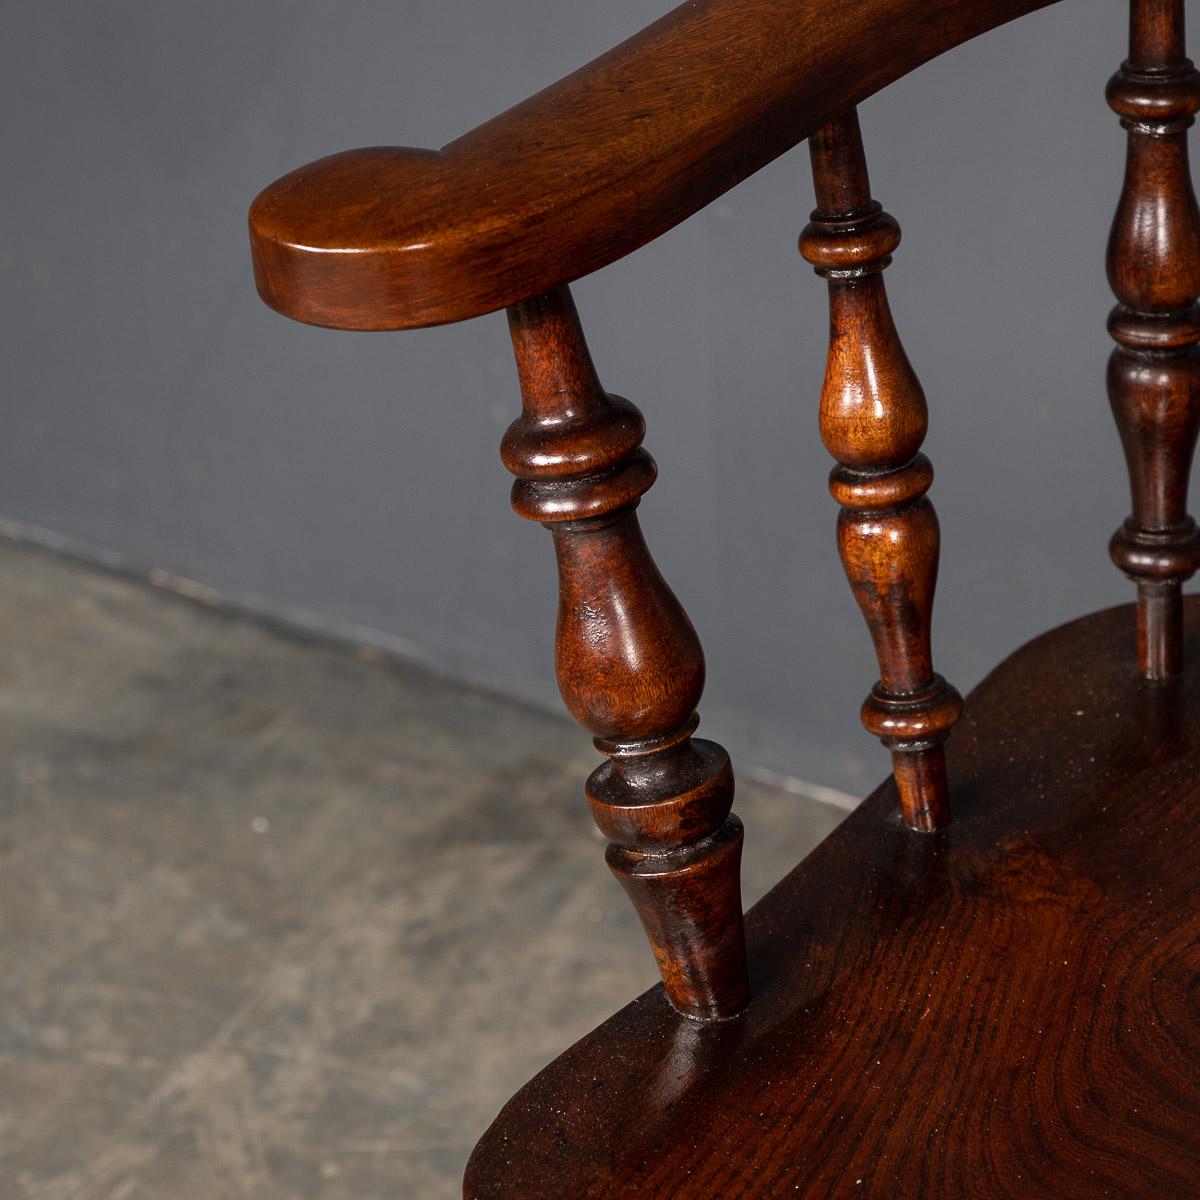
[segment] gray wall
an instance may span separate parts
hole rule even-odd
[[[438,668],[541,702],[551,700],[554,587],[548,537],[510,515],[496,444],[518,403],[502,316],[411,334],[357,335],[305,329],[269,313],[253,294],[243,219],[259,187],[301,162],[348,146],[386,142],[438,146],[597,54],[671,7],[666,1],[396,0],[361,2],[53,0],[9,7],[0,48],[3,384],[0,513],[243,596],[396,635]],[[1107,307],[1102,250],[1121,175],[1122,134],[1102,99],[1103,84],[1124,53],[1124,0],[1068,0],[945,56],[866,104],[862,114],[876,193],[901,221],[906,238],[888,280],[901,330],[931,400],[935,498],[945,531],[935,646],[941,670],[965,689],[1014,646],[1052,624],[1130,595],[1105,556],[1105,542],[1127,508],[1123,466],[1103,391]],[[876,668],[837,561],[816,414],[826,329],[823,288],[794,251],[812,196],[803,147],[645,250],[577,285],[577,296],[605,384],[643,406],[662,478],[642,507],[651,544],[703,636],[711,663],[703,726],[748,761],[858,792],[886,771],[885,756],[857,726],[857,708]]]

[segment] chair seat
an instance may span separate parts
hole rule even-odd
[[[1200,749],[1194,736],[1200,698],[1200,602],[1186,603],[1188,673],[1166,684],[1141,681],[1136,673],[1132,606],[1098,613],[1042,636],[1014,654],[972,693],[948,752],[955,821],[941,833],[917,834],[901,825],[890,779],[746,916],[754,1000],[740,1018],[707,1026],[676,1016],[658,987],[644,994],[551,1064],[508,1104],[476,1148],[465,1174],[467,1200],[583,1198],[980,1197],[1183,1197],[1200,1174]]]

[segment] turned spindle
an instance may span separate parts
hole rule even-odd
[[[515,477],[511,504],[520,516],[543,523],[553,534],[560,582],[556,648],[557,679],[566,706],[609,759],[588,778],[587,796],[596,824],[610,841],[606,861],[627,892],[646,930],[671,1003],[684,1015],[708,1020],[732,1016],[748,999],[740,891],[741,823],[731,812],[734,784],[729,756],[718,744],[693,737],[705,671],[702,649],[690,621],[657,569],[644,540],[635,510],[657,475],[654,461],[641,446],[645,424],[636,407],[600,386],[569,290],[562,288],[508,309],[524,408],[503,439],[502,459]]]
[[[1109,319],[1108,330],[1118,344],[1109,361],[1108,388],[1130,475],[1133,512],[1109,543],[1112,560],[1138,587],[1138,652],[1140,672],[1149,679],[1166,679],[1182,670],[1182,586],[1200,564],[1200,533],[1187,511],[1188,480],[1200,422],[1200,308],[1200,216],[1190,177],[1187,132],[1200,105],[1200,77],[1185,53],[1183,0],[1132,0],[1129,56],[1107,86],[1107,100],[1127,131],[1126,175],[1108,246],[1107,275],[1118,302]]]
[[[862,723],[891,750],[903,818],[914,829],[930,832],[950,820],[943,744],[962,709],[958,692],[933,671],[930,630],[940,544],[937,516],[926,495],[933,478],[931,464],[919,451],[928,427],[925,396],[896,333],[882,276],[901,237],[897,222],[872,200],[857,115],[853,110],[811,136],[810,147],[817,206],[800,239],[801,253],[828,282],[831,326],[826,374],[820,402],[820,431],[825,446],[838,462],[830,477],[830,491],[841,507],[837,529],[840,557],[874,643],[881,676],[862,707]]]

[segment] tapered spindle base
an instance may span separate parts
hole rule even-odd
[[[899,795],[902,818],[911,829],[918,832],[932,832],[946,826],[950,820],[950,812],[944,746],[937,745],[916,750],[905,750],[893,747],[893,769]]]
[[[670,1003],[681,1015],[700,1020],[726,1019],[737,1014],[749,1000],[740,886],[743,827],[738,817],[730,815],[716,832],[700,841],[660,853],[644,853],[611,843],[605,858],[634,905],[654,953]]]
[[[950,822],[950,808],[945,760],[944,743],[961,715],[963,701],[957,690],[936,673],[929,684],[919,691],[898,695],[885,691],[877,684],[862,705],[861,718],[866,729],[879,738],[892,753],[894,774],[899,794],[902,818],[909,827],[919,832],[929,832],[943,827]]]
[[[1168,528],[1154,529],[1139,527],[1132,518],[1124,523],[1111,539],[1109,549],[1112,560],[1137,586],[1137,649],[1139,674],[1149,680],[1166,680],[1179,674],[1184,666],[1183,623],[1183,585],[1195,572],[1200,561],[1200,530],[1190,518],[1186,517]]]
[[[1180,674],[1183,667],[1183,600],[1182,585],[1176,581],[1139,583],[1137,611],[1139,671],[1147,680],[1164,680]]]

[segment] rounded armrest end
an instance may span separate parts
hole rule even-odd
[[[358,330],[400,329],[453,320],[431,286],[438,278],[437,263],[454,231],[440,229],[435,200],[445,189],[444,159],[441,152],[397,147],[368,147],[328,156],[296,169],[267,187],[254,199],[249,212],[249,231],[257,290],[266,304],[291,319],[332,328]],[[415,212],[402,198],[421,195],[423,212]]]

